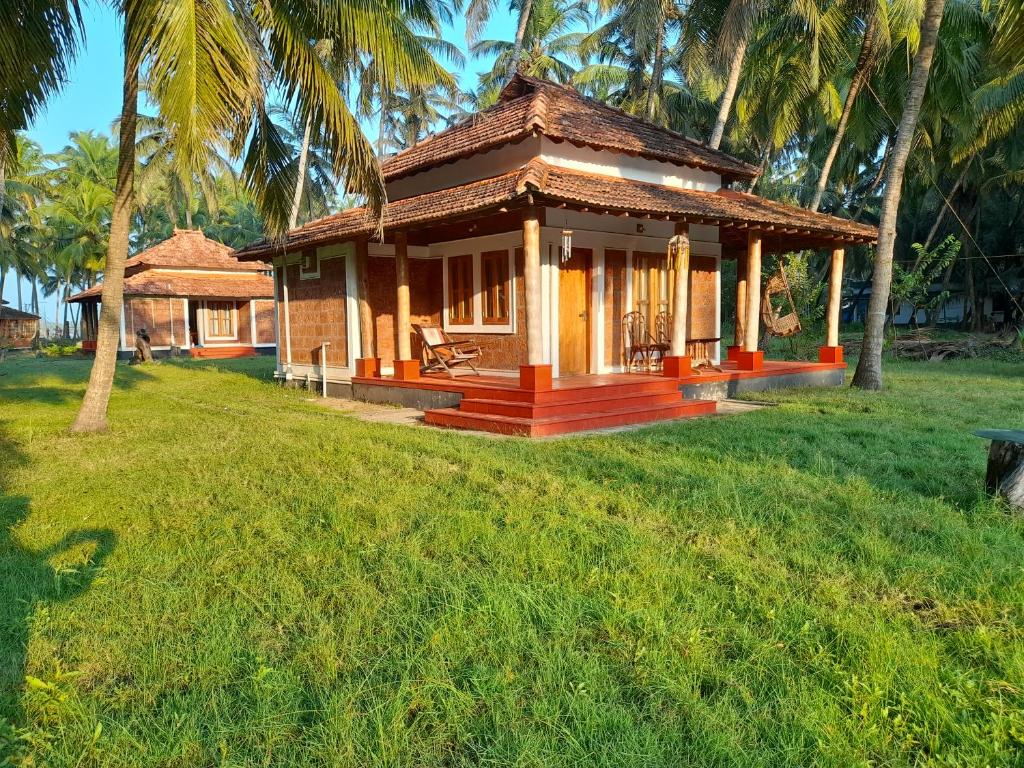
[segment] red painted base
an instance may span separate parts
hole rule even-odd
[[[255,348],[248,346],[224,346],[222,347],[192,347],[189,351],[189,356],[193,358],[214,359],[229,359],[251,357],[257,354]]]
[[[376,377],[380,377],[381,373],[381,360],[378,356],[374,358],[358,358],[356,361],[356,376],[369,378]]]
[[[755,351],[738,351],[736,361],[738,369],[748,371],[764,369],[764,352],[760,350]]]
[[[394,366],[394,378],[402,380],[413,380],[420,378],[420,362],[416,360],[399,360],[395,359],[393,364]]]
[[[738,354],[742,351],[742,347],[737,345],[731,345],[727,347],[727,360],[734,361],[738,359]]]
[[[687,375],[692,371],[692,361],[690,356],[666,356],[663,360],[663,375],[670,377],[677,378]]]
[[[548,391],[552,389],[552,366],[548,364],[540,364],[536,365],[520,365],[520,387],[527,390],[536,391]]]
[[[840,364],[844,363],[844,350],[842,346],[823,346],[819,348],[819,361],[823,363]]]
[[[82,351],[90,351],[95,352],[97,348],[97,340],[82,340],[81,347]]]

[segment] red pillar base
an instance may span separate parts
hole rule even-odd
[[[739,354],[742,350],[742,347],[737,345],[729,345],[727,348],[727,360],[732,361],[737,360]]]
[[[396,360],[393,361],[394,371],[393,378],[401,380],[414,380],[420,378],[420,362],[416,360]]]
[[[539,364],[537,365],[520,365],[520,388],[533,391],[547,391],[552,389],[552,366],[549,364]]]
[[[378,356],[374,358],[357,358],[356,363],[356,376],[365,378],[381,376],[381,360]]]
[[[740,350],[737,354],[736,360],[737,366],[740,370],[746,370],[751,371],[763,369],[764,359],[764,352],[760,350],[754,351],[744,351]]]
[[[821,363],[840,364],[844,364],[844,351],[842,346],[823,346],[819,348],[819,360]]]
[[[662,372],[666,377],[680,378],[689,374],[692,369],[692,362],[690,356],[666,356],[663,360]]]

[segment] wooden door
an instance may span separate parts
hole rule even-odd
[[[590,249],[573,248],[571,259],[561,264],[559,280],[559,375],[590,373],[591,308],[590,303],[590,274],[592,253]]]

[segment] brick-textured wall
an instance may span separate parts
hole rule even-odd
[[[276,343],[274,301],[272,300],[255,300],[256,312],[256,343],[263,344]]]
[[[623,355],[622,328],[622,317],[629,311],[625,304],[626,296],[625,284],[626,276],[626,252],[621,250],[605,250],[604,323],[604,364],[611,366],[622,365]]]
[[[134,297],[125,300],[125,317],[126,345],[133,349],[135,335],[138,329],[145,328],[150,338],[152,346],[171,346],[171,328],[173,323],[174,345],[185,346],[185,332],[183,304],[180,298],[148,298]]]
[[[329,365],[346,365],[348,360],[346,318],[345,259],[330,259],[320,262],[320,278],[311,280],[299,280],[299,264],[288,265],[285,272],[289,293],[289,314],[292,360],[296,364],[319,364],[321,342],[328,341],[331,345],[327,353]]]

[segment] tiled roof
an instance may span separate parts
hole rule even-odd
[[[40,320],[39,316],[34,314],[15,309],[11,307],[4,306],[0,306],[0,320]]]
[[[732,191],[707,192],[683,189],[562,169],[534,160],[525,167],[488,179],[387,203],[384,208],[383,229],[388,231],[409,226],[444,222],[458,216],[507,204],[530,193],[541,204],[568,204],[593,210],[664,217],[696,223],[735,225],[771,230],[780,237],[788,230],[822,239],[874,242],[878,231],[871,226]],[[366,208],[354,208],[314,221],[289,232],[285,241],[263,241],[236,252],[239,259],[265,259],[286,251],[290,252],[373,234],[377,231],[376,222]]]
[[[725,153],[584,96],[567,86],[516,74],[502,92],[499,103],[451,127],[384,161],[381,165],[385,180],[391,181],[427,168],[453,161],[537,134],[581,146],[610,150],[717,172],[726,180],[750,180],[760,174],[759,169]]]
[[[250,272],[260,270],[269,270],[270,266],[248,263],[242,264],[232,255],[233,251],[230,247],[205,237],[201,231],[175,229],[171,237],[137,254],[125,262],[126,274],[131,274],[147,268],[209,269],[209,270]]]
[[[273,280],[270,276],[253,272],[234,275],[185,273],[180,272],[145,270],[125,277],[124,296],[188,297],[236,299],[273,298]],[[70,303],[100,297],[103,285],[98,285],[69,298]]]

